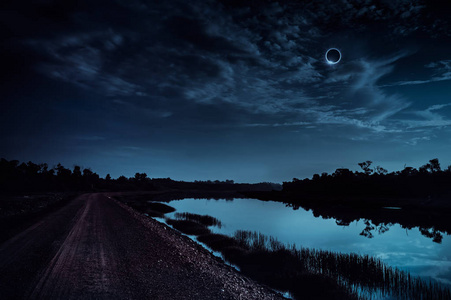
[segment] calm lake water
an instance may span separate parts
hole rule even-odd
[[[173,200],[168,204],[175,208],[178,213],[186,212],[212,216],[220,220],[223,224],[222,228],[214,227],[209,228],[214,232],[231,235],[237,230],[257,231],[269,236],[276,237],[280,242],[304,247],[335,251],[336,252],[366,254],[380,258],[389,265],[408,271],[413,275],[434,278],[446,284],[451,284],[451,239],[449,235],[444,236],[441,244],[435,243],[429,238],[424,237],[417,228],[407,230],[402,228],[397,224],[391,225],[385,233],[378,233],[377,229],[373,231],[373,239],[359,235],[365,227],[364,220],[354,222],[347,226],[339,226],[334,219],[324,219],[314,217],[312,212],[301,209],[295,210],[279,202],[266,202],[255,199],[213,200],[200,199]],[[173,218],[173,213],[165,215]]]

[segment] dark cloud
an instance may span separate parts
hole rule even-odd
[[[336,143],[386,141],[417,146],[425,142],[432,143],[442,135],[430,135],[431,130],[447,130],[450,124],[450,113],[446,108],[444,99],[430,104],[430,97],[405,89],[417,85],[446,84],[450,81],[449,30],[448,5],[432,1],[389,1],[382,0],[352,1],[210,1],[198,2],[174,1],[64,1],[35,1],[26,6],[16,2],[4,2],[0,16],[3,38],[0,53],[3,66],[1,89],[3,111],[13,111],[15,116],[6,114],[2,128],[5,142],[11,141],[5,154],[12,155],[19,146],[31,149],[27,140],[18,138],[32,127],[35,139],[57,137],[69,145],[96,143],[96,151],[103,151],[101,144],[116,149],[109,154],[129,153],[120,157],[144,156],[144,149],[156,149],[163,161],[169,160],[163,153],[182,159],[184,148],[204,153],[203,149],[215,141],[219,153],[226,142],[239,148],[253,149],[265,157],[273,150],[253,146],[259,137],[267,135],[285,142],[290,138],[299,139],[292,148],[293,153],[298,150],[303,141],[321,146],[325,138]],[[329,47],[339,48],[343,55],[341,63],[333,66],[326,64],[324,55]],[[174,152],[172,140],[193,140]],[[215,140],[218,135],[232,138],[223,140]]]

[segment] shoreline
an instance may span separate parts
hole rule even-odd
[[[287,290],[282,284],[275,282],[268,283],[266,279],[262,281],[261,276],[253,271],[258,271],[258,273],[270,273],[279,278],[279,270],[274,269],[270,271],[268,269],[264,270],[268,264],[268,261],[258,261],[259,266],[263,266],[254,270],[249,269],[249,264],[252,260],[252,265],[254,266],[259,258],[266,256],[268,254],[268,260],[271,255],[275,261],[280,258],[282,252],[290,252],[291,256],[295,256],[298,257],[300,253],[306,253],[307,256],[315,258],[317,254],[326,258],[333,256],[335,262],[340,263],[346,261],[350,258],[358,261],[362,258],[354,258],[355,254],[347,255],[337,255],[331,252],[326,251],[308,250],[310,249],[300,248],[300,252],[289,249],[285,249],[276,247],[274,252],[274,248],[263,249],[257,248],[258,249],[253,248],[256,244],[251,242],[250,246],[243,246],[243,242],[246,244],[246,238],[242,242],[240,237],[236,238],[230,237],[228,235],[218,234],[211,232],[205,232],[199,227],[199,223],[210,227],[212,223],[208,224],[208,219],[200,213],[198,215],[191,213],[182,213],[178,216],[177,215],[169,217],[167,224],[186,234],[195,235],[197,240],[201,243],[206,243],[206,245],[212,249],[221,253],[223,257],[232,263],[237,262],[237,265],[243,273],[258,281],[269,285],[277,290]],[[155,213],[154,209],[166,212],[173,212],[174,210],[169,210],[167,205],[162,205],[162,207],[156,206],[153,209],[154,202],[148,197],[143,197],[141,200],[135,199],[129,202],[133,207],[141,212],[141,213],[152,216],[152,212]],[[354,266],[354,269],[358,270],[367,267],[371,270],[373,270],[371,266],[376,265],[381,266],[382,269],[386,269],[393,273],[395,277],[400,275],[404,276],[403,272],[397,269],[393,269],[388,266],[383,266],[382,262],[376,259],[371,258],[365,265],[361,267],[360,264]],[[303,299],[306,294],[306,289],[297,292],[296,297],[301,297],[298,299]],[[412,285],[410,277],[407,279],[403,277],[401,284]],[[377,281],[383,288],[387,288],[387,283]],[[259,232],[244,232],[252,237]],[[258,241],[263,241],[264,239],[259,234]],[[354,274],[348,274],[352,280]],[[193,220],[194,223],[189,224],[189,220]],[[379,280],[380,278],[376,276],[374,280]],[[343,271],[346,271],[348,267],[344,267]],[[137,204],[141,201],[143,206]],[[414,280],[422,281],[419,278]],[[288,257],[284,261],[289,261]],[[243,262],[244,258],[248,262]],[[434,289],[436,288],[431,286],[430,288]],[[389,285],[391,290],[393,287]],[[291,288],[287,289],[291,292]],[[371,283],[368,283],[371,288]],[[302,281],[297,280],[298,283]],[[316,289],[317,291],[323,289]],[[297,269],[302,270],[302,268]],[[327,299],[331,298],[323,298]]]
[[[221,258],[217,256],[189,237],[174,229],[150,217],[146,216],[127,205],[116,199],[114,193],[107,193],[108,197],[116,202],[120,206],[143,224],[148,229],[162,236],[164,240],[168,241],[180,251],[194,251],[195,255],[188,258],[188,262],[198,265],[204,271],[218,280],[223,282],[224,288],[233,294],[233,299],[286,299],[282,295],[270,288],[249,278],[238,271],[232,266],[228,264]]]

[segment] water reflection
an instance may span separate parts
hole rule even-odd
[[[433,228],[421,228],[419,229],[422,235],[433,239],[433,241],[437,243],[441,243],[443,239],[443,234],[439,231],[432,227]]]
[[[362,209],[354,207],[349,208],[328,206],[314,206],[310,202],[309,207],[303,207],[290,203],[285,205],[295,210],[302,208],[308,211],[312,210],[314,216],[320,218],[327,219],[331,218],[336,219],[336,224],[340,226],[348,226],[353,222],[362,219],[366,227],[360,233],[360,235],[369,238],[373,238],[376,232],[382,234],[388,231],[390,227],[395,224],[407,229],[418,227],[421,234],[436,243],[441,243],[444,235],[449,235],[451,225],[446,214],[439,214],[439,218],[435,219],[427,214],[427,212],[423,212],[404,210],[400,207],[384,207],[382,209]]]
[[[374,238],[374,234],[377,232],[378,235],[383,234],[389,231],[390,227],[394,225],[393,223],[383,223],[375,225],[368,219],[364,219],[365,228],[360,232],[360,235],[369,238]],[[437,243],[441,243],[443,239],[443,233],[440,231],[435,229],[434,227],[428,228],[419,227],[419,232],[425,237],[432,239],[433,242]],[[339,226],[349,226],[350,222],[340,220],[336,220],[336,224]]]
[[[267,202],[254,199],[236,199],[232,201],[215,201],[204,199],[187,199],[180,201],[172,201],[168,204],[175,208],[178,213],[193,213],[212,216],[220,220],[223,226],[221,228],[215,227],[211,229],[214,233],[221,233],[231,236],[238,230],[247,230],[261,232],[266,235],[275,237],[283,243],[294,244],[298,246],[315,248],[337,252],[367,254],[381,259],[389,265],[410,271],[414,275],[434,278],[443,282],[451,284],[451,240],[448,235],[442,233],[432,228],[406,228],[398,224],[390,223],[376,223],[369,219],[356,220],[340,219],[325,217],[298,207],[294,210],[279,202]]]

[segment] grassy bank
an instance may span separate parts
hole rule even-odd
[[[175,213],[174,217],[178,220],[188,220],[196,222],[206,226],[216,226],[220,228],[222,227],[222,225],[221,221],[215,218],[208,215],[201,215],[190,213]]]
[[[225,260],[239,267],[242,273],[277,290],[288,291],[296,299],[374,299],[374,296],[387,296],[397,299],[451,299],[450,289],[437,283],[410,276],[407,272],[387,266],[379,259],[373,257],[354,254],[344,254],[314,249],[302,248],[291,245],[286,245],[271,237],[265,236],[258,232],[238,231],[232,236],[228,236],[212,233],[208,226],[222,226],[220,221],[210,216],[187,213],[175,213],[173,219],[166,218],[166,222],[183,233],[196,236],[197,240],[212,249],[221,253]],[[172,210],[163,204],[159,207],[161,215]],[[141,210],[146,211],[144,204]]]
[[[242,231],[236,231],[233,237],[211,233],[202,233],[201,226],[208,230],[206,226],[195,220],[203,220],[207,217],[193,214],[188,214],[191,221],[185,220],[168,220],[168,224],[176,224],[175,228],[187,234],[197,235],[197,239],[214,250],[221,252],[224,258],[231,263],[237,265],[244,274],[275,289],[288,291],[296,299],[370,299],[376,295],[393,297],[397,299],[451,299],[450,290],[435,282],[427,281],[417,277],[412,277],[409,273],[385,265],[380,259],[356,254],[344,254],[314,249],[299,248],[294,245],[284,245],[274,238],[266,236],[258,232]]]
[[[409,273],[385,265],[380,259],[354,254],[344,254],[327,251],[284,245],[272,237],[268,237],[256,232],[242,231],[237,231],[233,237],[229,237],[217,234],[200,235],[197,239],[213,249],[221,252],[226,260],[238,266],[243,273],[276,289],[289,291],[297,299],[370,299],[376,295],[390,296],[399,299],[451,299],[450,290],[437,283],[423,280],[417,277],[412,277]]]

